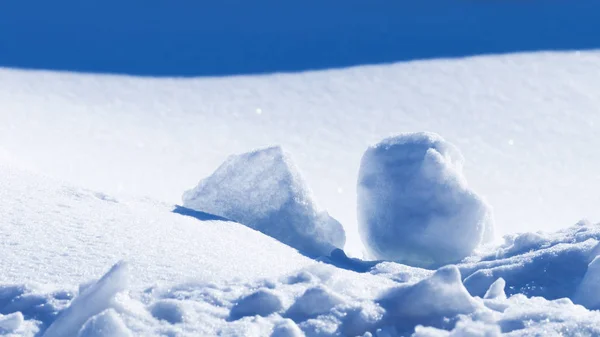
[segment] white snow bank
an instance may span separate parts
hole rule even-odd
[[[238,155],[230,156],[211,176],[201,181],[198,186],[183,195],[184,206],[224,217],[241,223],[279,240],[309,255],[317,256],[328,255],[334,248],[343,248],[345,243],[345,234],[342,225],[325,212],[319,211],[306,184],[288,154],[279,147],[272,147]]]
[[[491,208],[469,188],[462,174],[463,158],[458,149],[434,133],[408,133],[386,139],[367,150],[362,159],[358,182],[358,218],[361,237],[369,253],[376,259],[391,260],[414,266],[431,267],[458,261],[467,256],[479,245],[493,239],[493,224]]]
[[[140,199],[123,196],[117,200],[100,193],[68,185],[0,162],[0,282],[12,285],[28,285],[39,282],[49,284],[77,286],[105,273],[108,266],[123,258],[131,264],[131,289],[164,283],[183,283],[189,280],[214,282],[235,279],[253,280],[258,277],[273,277],[283,275],[315,262],[300,254],[294,249],[268,236],[232,221],[202,220],[173,212],[173,205],[145,198]],[[20,312],[16,305],[26,298],[9,305]],[[38,310],[52,306],[54,300]]]
[[[120,262],[115,265],[97,282],[93,285],[87,288],[83,293],[76,297],[67,309],[60,314],[60,315],[44,333],[43,337],[64,337],[77,336],[78,332],[89,318],[96,315],[109,308],[116,294],[126,289],[128,280],[128,265],[124,262]],[[114,326],[116,320],[100,317],[97,322],[103,322]],[[97,330],[94,327],[96,321],[92,321],[88,329]],[[122,332],[119,336],[123,336]]]

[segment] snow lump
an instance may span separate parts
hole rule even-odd
[[[437,267],[458,261],[467,256],[479,245],[493,238],[493,224],[491,208],[469,188],[462,174],[463,158],[459,150],[435,133],[408,133],[389,138],[369,148],[363,156],[358,179],[358,221],[360,234],[368,253],[374,258],[394,261],[417,267]]]
[[[272,147],[238,155],[230,156],[211,176],[201,181],[198,186],[183,195],[184,206],[196,210],[206,212],[233,220],[257,230],[299,250],[303,253],[314,257],[328,255],[334,248],[343,248],[345,241],[345,233],[341,224],[324,212],[318,209],[306,184],[288,154],[279,147]]]

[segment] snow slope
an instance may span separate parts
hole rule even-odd
[[[593,291],[600,234],[600,226],[583,222],[555,233],[532,233],[509,237],[501,246],[471,257],[464,263],[431,271],[388,262],[376,263],[364,273],[358,273],[311,261],[265,235],[238,224],[224,221],[203,221],[171,212],[167,205],[146,200],[129,201],[117,200],[103,194],[73,187],[2,163],[0,167],[2,212],[0,220],[0,336],[90,337],[167,336],[402,336],[497,335],[520,336],[542,335],[583,336],[600,334],[600,313],[572,303],[586,293],[586,304],[595,307],[600,297]]]
[[[361,156],[368,146],[391,134],[413,131],[434,131],[456,145],[466,158],[464,173],[470,185],[494,207],[497,232],[502,233],[543,228],[554,229],[587,217],[593,220],[600,217],[599,201],[600,176],[597,171],[600,121],[598,88],[600,84],[600,52],[541,53],[416,62],[287,75],[242,77],[182,79],[172,78],[156,79],[0,69],[0,145],[14,161],[75,184],[114,195],[145,195],[173,203],[180,202],[181,193],[215,170],[228,155],[266,146],[281,144],[291,153],[320,204],[346,227],[348,250],[360,255],[361,246],[356,229],[356,181]]]
[[[47,285],[77,285],[102,275],[109,266],[123,259],[130,262],[131,287],[157,285],[163,282],[185,282],[189,280],[212,282],[239,279],[240,281],[282,274],[313,263],[288,246],[237,223],[224,221],[204,221],[171,212],[173,206],[150,200],[118,200],[107,195],[63,184],[0,162],[0,256],[0,283],[41,283]]]

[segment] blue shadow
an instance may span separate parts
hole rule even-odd
[[[192,0],[63,0],[53,1],[31,0],[7,0],[0,3],[0,67],[7,67],[153,76],[215,76],[312,70],[422,59],[543,50],[578,50],[600,48],[600,0],[430,0],[224,0],[214,1]]]
[[[351,258],[347,256],[343,250],[339,249],[334,249],[329,256],[325,257],[320,257],[315,260],[325,263],[330,264],[338,268],[344,269],[360,273],[365,273],[370,271],[374,266],[383,261],[366,261],[356,258]]]
[[[182,206],[176,205],[172,212],[178,214],[191,217],[197,219],[201,221],[212,221],[216,220],[221,221],[230,221],[229,219],[215,215],[203,212],[190,209]]]

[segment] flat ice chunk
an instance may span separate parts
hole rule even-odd
[[[388,138],[368,149],[362,159],[358,182],[358,220],[360,234],[368,252],[372,258],[397,261],[408,265],[422,267],[436,267],[458,261],[467,256],[479,245],[493,238],[493,223],[491,207],[487,204],[469,188],[462,174],[463,158],[458,149],[434,133],[410,133]]]
[[[183,195],[184,207],[221,216],[236,221],[270,236],[311,256],[327,256],[334,248],[343,248],[345,243],[345,233],[341,224],[324,212],[319,211],[306,184],[288,154],[279,147],[272,147],[238,155],[230,156],[211,176],[201,181],[198,186]]]

